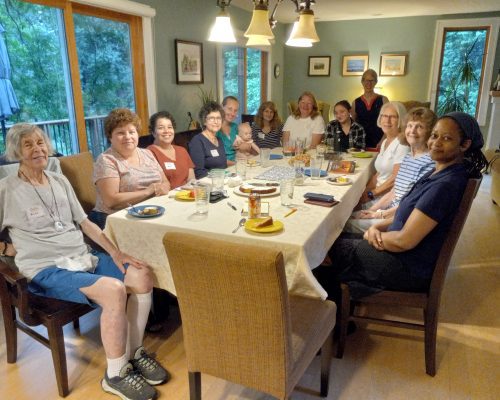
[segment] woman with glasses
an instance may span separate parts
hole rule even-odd
[[[376,148],[383,137],[383,133],[378,124],[377,121],[382,105],[389,101],[387,97],[375,93],[375,87],[378,81],[377,73],[371,69],[367,69],[362,76],[361,81],[364,91],[363,95],[355,99],[352,105],[352,109],[351,113],[354,120],[364,128],[366,135],[366,146],[370,148]]]
[[[408,146],[401,144],[399,138],[403,124],[403,120],[406,115],[406,111],[403,105],[399,102],[390,102],[384,104],[381,109],[380,114],[377,120],[377,124],[382,130],[385,136],[380,148],[380,151],[375,161],[375,165],[376,173],[373,175],[361,197],[360,202],[364,208],[368,208],[373,204],[375,199],[383,195],[392,189],[402,161],[405,156],[410,150]]]
[[[203,126],[203,131],[192,139],[189,143],[189,153],[195,165],[194,171],[196,180],[207,176],[210,169],[227,167],[227,160],[224,145],[217,137],[217,132],[221,129],[224,116],[224,109],[217,103],[212,101],[204,104],[199,113],[199,119]]]

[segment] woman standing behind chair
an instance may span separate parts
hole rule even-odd
[[[199,119],[203,127],[203,131],[194,137],[189,143],[189,153],[195,165],[194,172],[197,180],[207,176],[210,169],[227,167],[227,160],[225,151],[225,147],[222,141],[217,138],[217,133],[221,128],[224,117],[224,109],[217,103],[212,101],[204,104],[199,113]]]
[[[399,138],[403,124],[403,120],[406,114],[406,110],[402,104],[398,102],[390,102],[383,105],[376,124],[381,127],[386,137],[381,144],[380,151],[375,161],[375,168],[377,172],[373,175],[360,199],[360,204],[371,202],[366,208],[372,205],[374,200],[392,189],[396,177],[399,170],[400,164],[405,156],[409,151],[409,147],[400,143]]]
[[[350,114],[351,106],[347,100],[341,100],[335,104],[334,109],[335,120],[331,121],[327,126],[326,131],[326,139],[333,138],[339,142],[334,145],[335,150],[345,152],[349,149],[352,148],[363,150],[365,149],[365,132],[363,127],[352,119]]]
[[[317,102],[313,93],[307,91],[302,93],[298,100],[298,106],[294,113],[288,117],[283,128],[283,143],[289,140],[294,141],[298,139],[305,140],[307,146],[305,147],[314,148],[321,142],[325,130],[325,126],[323,118],[320,113],[318,107]]]
[[[170,188],[170,184],[157,161],[149,150],[138,148],[138,133],[142,127],[139,117],[129,109],[119,108],[111,111],[104,121],[104,131],[112,146],[98,157],[94,165],[94,175],[93,180],[96,185],[97,191],[96,206],[89,218],[103,229],[107,215],[124,208],[131,204],[135,204],[152,197],[168,194]]]
[[[188,153],[185,148],[173,144],[175,133],[175,121],[172,115],[166,111],[160,111],[151,116],[149,122],[149,130],[155,139],[154,144],[147,147],[154,155],[163,170],[165,175],[169,181],[172,189],[176,188],[185,184],[195,178],[194,171],[194,165]]]
[[[368,69],[363,74],[361,80],[364,91],[363,95],[355,99],[352,105],[352,116],[354,120],[364,127],[366,135],[366,146],[370,148],[376,148],[383,137],[383,132],[380,128],[377,122],[382,106],[389,101],[387,97],[377,94],[374,90],[378,80],[377,73],[372,69]]]
[[[283,133],[283,125],[277,111],[276,106],[272,101],[262,102],[260,107],[252,125],[252,138],[259,148],[270,148],[281,147],[281,140]]]

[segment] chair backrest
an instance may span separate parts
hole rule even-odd
[[[417,107],[421,107],[430,108],[431,103],[429,102],[423,102],[412,100],[408,100],[410,101],[401,101],[401,102],[404,106],[406,110],[407,111],[408,111],[413,108]]]
[[[332,106],[328,103],[321,101],[317,100],[318,108],[318,109],[323,118],[325,122],[325,125],[329,123],[331,119],[330,111]],[[288,114],[291,115],[297,108],[297,102],[295,101],[289,101],[287,104]]]
[[[275,249],[267,249],[260,246],[233,243],[180,232],[168,232],[163,239],[178,296],[188,365],[188,371],[205,373],[282,397],[288,381],[288,366],[291,362],[290,314],[287,288],[282,253]]]
[[[59,158],[62,172],[70,182],[83,209],[88,213],[94,208],[96,200],[96,188],[92,181],[93,169],[93,159],[91,153],[87,152],[76,154]]]
[[[448,267],[456,245],[458,241],[472,204],[483,178],[469,178],[466,188],[450,229],[444,241],[439,254],[433,274],[429,291],[429,303],[438,306]]]

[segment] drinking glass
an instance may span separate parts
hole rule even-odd
[[[294,191],[294,179],[285,179],[280,182],[280,188],[281,204],[284,206],[291,206],[292,204],[293,197]]]
[[[246,178],[246,172],[247,164],[247,160],[237,160],[236,163],[235,167],[236,173],[242,180],[245,180]]]
[[[316,180],[320,179],[322,162],[323,160],[322,158],[313,157],[310,161],[310,171],[311,179]]]
[[[261,148],[260,150],[261,166],[264,167],[268,167],[270,164],[270,157],[271,149],[267,148]]]
[[[205,183],[200,182],[196,182],[194,186],[195,203],[196,209],[196,214],[204,214],[208,213],[208,209],[210,193],[210,185]]]
[[[305,139],[296,139],[295,144],[295,155],[301,154],[304,152],[305,148]]]
[[[225,169],[212,169],[210,172],[209,176],[211,177],[212,181],[212,191],[215,192],[222,192],[224,188]]]
[[[324,144],[318,144],[316,148],[316,157],[319,158],[324,158],[324,157],[326,150],[326,145]]]
[[[284,140],[283,143],[283,154],[286,159],[295,155],[295,142],[292,140]]]
[[[295,180],[295,185],[302,185],[304,184],[305,176],[305,165],[304,161],[296,160],[295,162],[294,160]]]

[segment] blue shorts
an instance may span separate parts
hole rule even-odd
[[[102,253],[93,254],[99,258],[98,264],[93,272],[83,272],[66,270],[55,266],[46,268],[35,275],[29,284],[28,288],[32,293],[42,296],[91,305],[93,308],[98,306],[85,296],[80,290],[80,288],[89,287],[102,277],[111,277],[123,281],[125,276],[116,265],[108,254]]]

